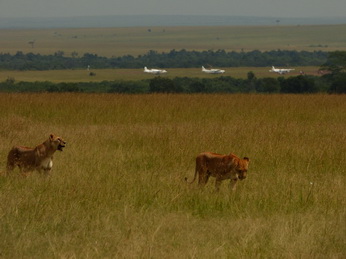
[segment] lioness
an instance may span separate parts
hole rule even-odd
[[[34,148],[32,148],[21,146],[16,146],[12,148],[8,154],[7,161],[7,173],[13,170],[17,165],[24,176],[30,172],[36,170],[40,172],[44,171],[48,175],[53,165],[53,155],[57,150],[62,151],[65,146],[66,146],[66,142],[61,138],[51,134],[47,140]]]
[[[231,189],[235,191],[237,181],[245,179],[248,169],[249,162],[249,158],[245,157],[241,159],[232,153],[228,155],[223,155],[209,152],[205,152],[200,154],[196,157],[196,166],[195,171],[194,178],[190,184],[194,182],[198,173],[199,178],[198,183],[200,186],[204,186],[208,181],[209,177],[212,176],[216,178],[215,186],[216,190],[218,192],[222,181],[227,179],[231,179],[230,185]]]

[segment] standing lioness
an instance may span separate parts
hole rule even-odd
[[[30,172],[36,170],[40,172],[44,171],[48,175],[53,165],[53,155],[57,150],[62,151],[66,144],[66,142],[61,138],[51,134],[47,140],[34,148],[32,148],[21,146],[16,146],[11,149],[8,155],[7,160],[7,173],[13,170],[17,165],[23,175],[25,175]]]
[[[216,178],[215,187],[218,192],[222,181],[227,179],[231,180],[230,186],[232,190],[235,190],[237,181],[245,179],[248,169],[249,162],[249,158],[245,157],[242,159],[233,154],[225,155],[218,154],[210,152],[205,152],[200,154],[196,158],[196,166],[195,171],[194,178],[191,183],[193,183],[198,175],[198,182],[200,186],[204,186],[208,181],[209,177],[211,176]]]

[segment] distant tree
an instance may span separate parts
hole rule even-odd
[[[60,50],[56,52],[55,51],[54,56],[59,57],[63,57],[64,55],[64,51],[60,51]]]
[[[346,93],[346,51],[333,51],[335,52],[330,52],[326,63],[322,66],[321,65],[321,70],[326,70],[330,72],[326,74],[322,77],[331,85],[328,92],[333,93]]]
[[[252,71],[250,71],[247,73],[247,77],[246,84],[244,90],[246,92],[254,92],[256,91],[256,87],[257,79],[255,75]]]
[[[41,70],[62,69],[85,68],[90,65],[94,68],[138,68],[146,66],[163,68],[166,67],[174,68],[199,67],[203,64],[210,64],[216,67],[228,67],[251,66],[261,67],[274,65],[283,66],[289,64],[293,66],[319,66],[327,61],[328,52],[316,51],[312,52],[300,51],[286,51],[280,50],[263,52],[256,50],[248,52],[226,52],[225,50],[192,51],[183,50],[172,50],[167,53],[159,53],[155,50],[151,50],[147,53],[136,57],[129,55],[108,58],[88,53],[81,55],[74,51],[68,58],[63,51],[58,51],[51,55],[44,55],[29,53],[25,54],[19,51],[14,56],[7,53],[0,53],[0,69],[11,70]],[[332,53],[329,60],[330,71],[340,71],[340,60],[335,61]]]
[[[35,40],[31,40],[33,41],[29,41],[28,44],[30,44],[32,48],[34,48]]]
[[[249,71],[247,74],[247,80],[252,81],[256,79],[256,77],[254,73],[255,72]]]
[[[71,55],[73,58],[77,58],[78,56],[78,52],[74,51],[71,53]]]
[[[333,74],[339,74],[337,73],[345,72],[346,68],[346,51],[335,51],[329,53],[328,58],[325,64],[322,65],[321,69],[330,71]]]

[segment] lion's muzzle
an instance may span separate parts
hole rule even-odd
[[[242,173],[238,174],[238,179],[243,180],[246,178],[246,173]]]
[[[61,141],[58,146],[57,150],[62,151],[64,150],[62,149],[66,146],[66,142],[63,142]]]

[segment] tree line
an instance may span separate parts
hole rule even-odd
[[[127,81],[106,81],[95,83],[82,82],[74,83],[65,82],[63,83],[41,82],[16,82],[14,78],[8,78],[4,81],[0,83],[0,92],[86,92],[131,93],[135,94],[144,93],[315,93],[319,92],[326,93],[346,93],[346,51],[335,51],[329,53],[325,62],[321,65],[321,69],[325,71],[324,76],[319,76],[301,75],[287,78],[283,77],[273,78],[257,78],[253,72],[249,71],[246,79],[239,79],[228,76],[221,76],[213,78],[201,78],[179,77],[171,79],[164,77],[157,76],[149,80]]]
[[[119,57],[103,57],[96,54],[86,53],[81,56],[76,52],[73,52],[71,56],[67,57],[63,51],[58,51],[51,55],[45,55],[30,53],[25,54],[20,51],[12,55],[8,53],[0,53],[0,69],[5,70],[50,70],[73,69],[83,69],[89,66],[94,69],[117,68],[141,68],[145,66],[149,67],[168,68],[190,68],[210,65],[217,67],[262,67],[275,65],[276,66],[319,66],[327,61],[328,56],[328,52],[320,51],[315,51],[311,52],[305,51],[292,51],[284,50],[262,51],[256,50],[248,52],[227,52],[224,50],[211,51],[213,50],[203,51],[188,51],[184,49],[178,50],[170,50],[172,51],[159,53],[157,51],[151,50],[145,54],[135,57],[131,55],[126,55]]]

